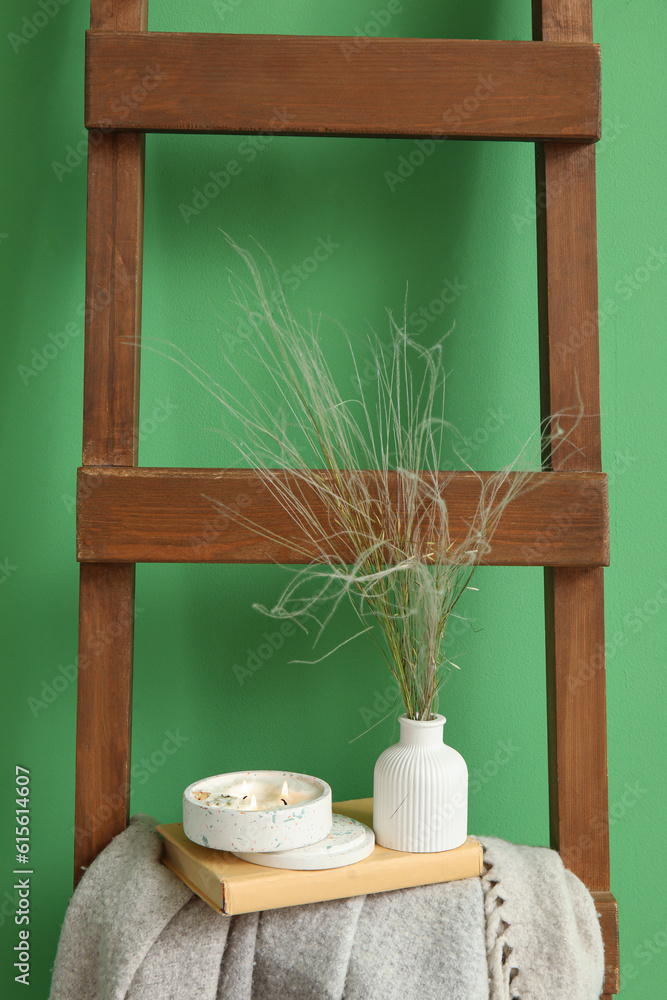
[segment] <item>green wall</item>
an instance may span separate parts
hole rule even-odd
[[[272,254],[297,314],[324,311],[355,333],[387,330],[386,307],[401,312],[407,284],[410,311],[426,310],[426,339],[455,326],[447,344],[449,416],[469,441],[471,462],[480,469],[504,465],[538,421],[533,146],[441,142],[407,178],[397,181],[398,166],[417,149],[413,141],[273,138],[253,149],[240,137],[150,136],[148,142],[143,333],[173,341],[207,367],[223,372],[222,349],[238,356],[220,321],[229,314],[225,269],[236,264],[219,230],[247,244],[253,236]],[[46,0],[46,24],[38,0],[17,0],[2,11],[4,121],[0,239],[3,315],[0,411],[3,499],[0,541],[0,604],[3,666],[0,852],[1,995],[44,997],[71,885],[74,772],[78,568],[75,559],[73,498],[81,438],[86,169],[82,149],[83,34],[88,17],[84,0]],[[610,476],[612,564],[606,575],[612,886],[619,900],[625,1000],[663,995],[667,968],[667,904],[656,862],[664,845],[664,683],[667,576],[663,556],[667,539],[661,504],[665,488],[665,162],[663,45],[667,23],[663,4],[610,0],[596,5],[595,35],[603,51],[603,139],[598,148],[600,298],[618,306],[600,328],[604,465]],[[328,778],[338,799],[370,794],[374,759],[394,736],[391,718],[357,740],[385,703],[390,678],[363,639],[316,667],[288,663],[312,655],[308,638],[292,637],[241,684],[236,671],[276,628],[250,607],[271,601],[286,578],[283,568],[151,565],[138,567],[134,711],[132,809],[177,821],[182,788],[195,777],[240,767],[298,768]],[[471,770],[470,829],[539,845],[548,841],[541,569],[485,569],[466,609],[476,628],[451,637],[458,671],[441,695],[448,740],[464,754]],[[154,354],[143,354],[141,464],[223,466],[237,462],[216,431],[221,421],[216,405],[177,368]],[[351,0],[332,3],[154,0],[149,25],[154,30],[356,34],[384,6]],[[383,31],[396,36],[530,38],[529,0],[432,3],[404,0]],[[15,764],[30,769],[32,788],[31,991],[13,983],[13,778]],[[204,205],[195,194],[234,160],[239,166],[227,185]],[[321,239],[331,251],[315,272],[301,279],[297,270]],[[353,620],[344,612],[326,637],[333,647]],[[457,293],[442,315],[437,302],[447,280]],[[336,354],[336,330],[328,326],[328,346]]]

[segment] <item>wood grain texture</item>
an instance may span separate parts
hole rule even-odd
[[[534,38],[546,41],[569,42],[593,41],[593,33],[592,0],[533,0],[533,32]]]
[[[131,465],[136,463],[139,395],[139,352],[143,218],[144,135],[104,134],[89,142],[84,383],[83,462],[92,465]],[[129,791],[135,566],[89,564],[81,567],[77,716],[74,870],[75,886],[87,864],[126,826],[129,814]],[[99,31],[136,31],[146,27],[147,0],[91,0],[91,27]]]
[[[134,618],[134,565],[81,565],[79,644],[77,699],[75,826],[75,886],[83,871],[114,836],[124,830],[128,820],[130,765],[129,745],[131,726],[133,626]]]
[[[549,142],[537,150],[538,250],[541,272],[540,310],[543,371],[549,372],[542,384],[543,417],[559,413],[558,421],[569,429],[579,414],[584,414],[570,438],[577,447],[568,450],[567,457],[561,449],[553,465],[554,469],[599,470],[601,466],[599,364],[595,157],[595,147]]]
[[[607,773],[604,599],[602,568],[576,569],[545,569],[545,589],[551,838],[565,862],[592,890],[608,894],[610,882]],[[563,460],[560,454],[544,456],[546,468],[595,471],[601,469],[595,148],[554,142],[537,147],[537,216],[542,416],[561,411],[585,413],[572,437],[579,449]],[[556,42],[591,42],[593,37],[591,0],[533,0],[535,39]],[[608,903],[602,926],[608,965],[604,989],[608,995],[618,990],[618,930],[615,901],[612,912]]]
[[[101,31],[130,31],[145,30],[147,26],[148,5],[147,0],[91,0],[91,29]]]
[[[617,903],[611,892],[593,892],[593,897],[599,918],[605,946],[605,975],[603,989],[605,994],[617,994],[620,989],[620,969],[618,915]]]
[[[149,33],[111,33],[104,31],[87,34],[85,125],[151,132],[277,133],[297,135],[436,137],[597,141],[600,131],[600,79],[599,48],[592,44],[512,41],[331,37],[272,35]]]
[[[591,890],[609,890],[609,854],[606,741],[606,704],[603,584],[602,569],[558,569],[553,570],[552,588],[547,587],[547,600],[553,607],[553,634],[549,636],[547,708],[550,734],[550,809],[552,846],[559,850],[565,865],[577,874]]]
[[[132,341],[140,335],[143,216],[144,136],[130,133],[99,135],[89,144],[86,297],[86,338],[84,372],[84,423],[83,462],[92,465],[131,465],[136,463],[139,397],[139,347]]]
[[[537,146],[537,215],[540,327],[542,372],[542,406],[543,416],[582,406],[585,417],[578,426],[574,439],[580,450],[570,452],[564,465],[562,451],[554,468],[600,470],[601,464],[596,195],[595,146],[552,142]],[[538,41],[558,43],[591,43],[593,39],[592,0],[533,0],[533,37]]]
[[[122,469],[82,468],[79,472],[78,497],[78,558],[84,561],[181,562],[302,563],[310,560],[296,551],[263,538],[234,518],[239,514],[300,545],[304,538],[258,473],[251,470],[175,469]],[[605,564],[608,550],[608,525],[605,475],[541,474],[536,475],[529,489],[515,499],[504,514],[484,563],[494,565]],[[453,539],[462,537],[479,501],[480,483],[474,473],[443,474],[444,494],[447,500]],[[309,499],[327,537],[334,533],[323,509]],[[215,499],[226,506],[228,513],[215,506]]]

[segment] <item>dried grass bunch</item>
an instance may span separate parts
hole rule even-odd
[[[317,639],[342,600],[351,598],[365,631],[370,631],[396,680],[407,717],[428,720],[437,710],[438,691],[452,666],[442,647],[447,625],[483,556],[488,552],[503,511],[516,495],[529,487],[533,472],[539,469],[541,429],[537,430],[510,466],[480,481],[479,503],[463,537],[452,538],[445,492],[448,474],[440,471],[446,440],[456,439],[456,430],[445,418],[445,380],[442,341],[428,347],[409,335],[406,323],[398,324],[391,315],[388,347],[374,334],[368,335],[375,377],[360,376],[350,338],[341,330],[355,373],[353,394],[341,393],[325,357],[318,333],[319,321],[304,327],[291,313],[271,263],[260,269],[250,253],[231,243],[247,265],[249,281],[230,275],[233,300],[253,334],[244,339],[245,351],[258,362],[267,378],[257,381],[232,364],[244,391],[233,394],[181,351],[175,360],[221,402],[224,419],[223,433],[237,447],[243,459],[260,474],[273,495],[293,520],[303,543],[279,536],[229,508],[224,512],[271,541],[286,544],[308,561],[294,573],[274,607],[259,609],[274,618],[292,619],[308,630],[315,626]]]

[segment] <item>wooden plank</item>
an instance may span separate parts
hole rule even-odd
[[[304,563],[311,557],[263,538],[234,518],[237,514],[301,545],[306,540],[256,471],[239,469],[124,469],[84,468],[79,471],[78,498],[78,558],[83,561],[181,562]],[[492,565],[605,564],[608,550],[608,520],[605,476],[601,474],[537,474],[528,490],[517,497],[506,510],[494,538],[492,550],[482,561]],[[462,538],[479,502],[480,482],[474,473],[441,474],[453,538]],[[327,537],[333,534],[324,510],[309,498]],[[214,504],[216,500],[232,510],[228,515]]]
[[[604,660],[604,613],[602,569],[559,568],[552,571],[551,586],[547,581],[546,598],[549,606],[547,707],[550,736],[550,809],[552,846],[558,849],[566,866],[576,873],[591,890],[609,890],[609,859],[606,736],[606,694]]]
[[[86,298],[86,347],[84,367],[84,424],[83,463],[89,465],[130,465],[136,463],[138,423],[139,351],[132,341],[140,332],[143,215],[144,136],[130,133],[99,135],[89,145]]]
[[[137,458],[139,346],[122,344],[121,339],[137,340],[140,334],[143,209],[144,136],[135,134],[106,134],[89,143],[84,385],[83,465],[133,465]],[[126,825],[129,812],[129,788],[134,602],[134,565],[86,565],[81,567],[77,718],[74,884],[96,855]],[[91,0],[91,27],[99,31],[136,31],[146,27],[147,0]]]
[[[620,965],[619,944],[618,911],[617,903],[611,892],[593,892],[593,896],[600,922],[605,948],[605,976],[603,986],[604,994],[617,994],[620,989]]]
[[[99,31],[145,31],[147,27],[148,5],[147,0],[91,0],[91,29]]]
[[[160,132],[277,133],[296,135],[371,136],[596,141],[600,133],[600,48],[594,44],[515,41],[330,37],[271,35],[90,32],[86,40],[86,127]]]
[[[129,739],[131,730],[132,652],[134,609],[134,565],[81,565],[76,756],[75,832],[75,885],[85,869],[114,836],[124,830],[128,820],[130,773]]]
[[[538,229],[538,250],[541,263],[540,308],[543,366],[542,398],[544,417],[551,413],[571,414],[570,421],[578,417],[581,405],[584,414],[570,440],[575,447],[559,451],[557,468],[576,470],[599,470],[601,465],[597,262],[595,159],[595,147],[560,143],[548,143],[537,149]],[[558,416],[559,422],[569,430],[567,417]]]
[[[571,42],[592,41],[593,31],[592,4],[591,0],[533,0],[533,37],[541,40],[563,42]]]
[[[557,568],[545,570],[545,586],[551,839],[564,861],[593,891],[609,892],[609,859],[603,573],[602,568]],[[594,150],[585,146],[548,143],[537,149],[538,286],[539,290],[542,416],[559,411],[585,412],[572,438],[578,450],[545,456],[545,467],[562,470],[595,471],[601,469],[595,165]],[[556,42],[592,42],[591,0],[534,0],[534,38]],[[618,935],[608,916],[604,932],[607,950],[617,964]],[[618,982],[608,975],[605,990],[614,992]]]

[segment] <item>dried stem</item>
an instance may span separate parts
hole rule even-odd
[[[236,396],[176,348],[178,358],[158,350],[182,366],[223,405],[223,432],[251,467],[258,469],[276,499],[291,516],[315,559],[296,571],[273,608],[260,607],[266,615],[317,624],[317,639],[342,600],[349,597],[366,630],[369,624],[397,684],[408,717],[427,719],[437,710],[438,691],[452,665],[442,650],[449,618],[489,547],[504,510],[519,493],[529,488],[533,472],[538,470],[541,442],[552,426],[553,418],[544,421],[508,468],[480,480],[480,499],[464,538],[453,541],[444,491],[447,480],[440,470],[446,435],[455,430],[444,418],[445,386],[443,339],[428,348],[409,335],[406,322],[399,324],[389,315],[391,335],[388,347],[374,334],[368,335],[375,373],[370,385],[360,377],[350,339],[343,333],[356,375],[356,391],[351,399],[340,393],[320,345],[317,323],[305,328],[292,316],[272,265],[262,271],[250,254],[229,241],[248,266],[249,283],[229,275],[234,302],[252,329],[245,352],[260,362],[269,379],[270,392],[234,367],[244,391]],[[293,540],[278,536],[228,508],[226,513],[266,537],[295,547]],[[328,531],[313,511],[311,499],[327,512]],[[566,442],[571,432],[552,442],[552,451]],[[349,555],[349,563],[340,559],[340,542]],[[288,476],[276,474],[275,469],[288,469]],[[234,430],[241,426],[243,441]]]

